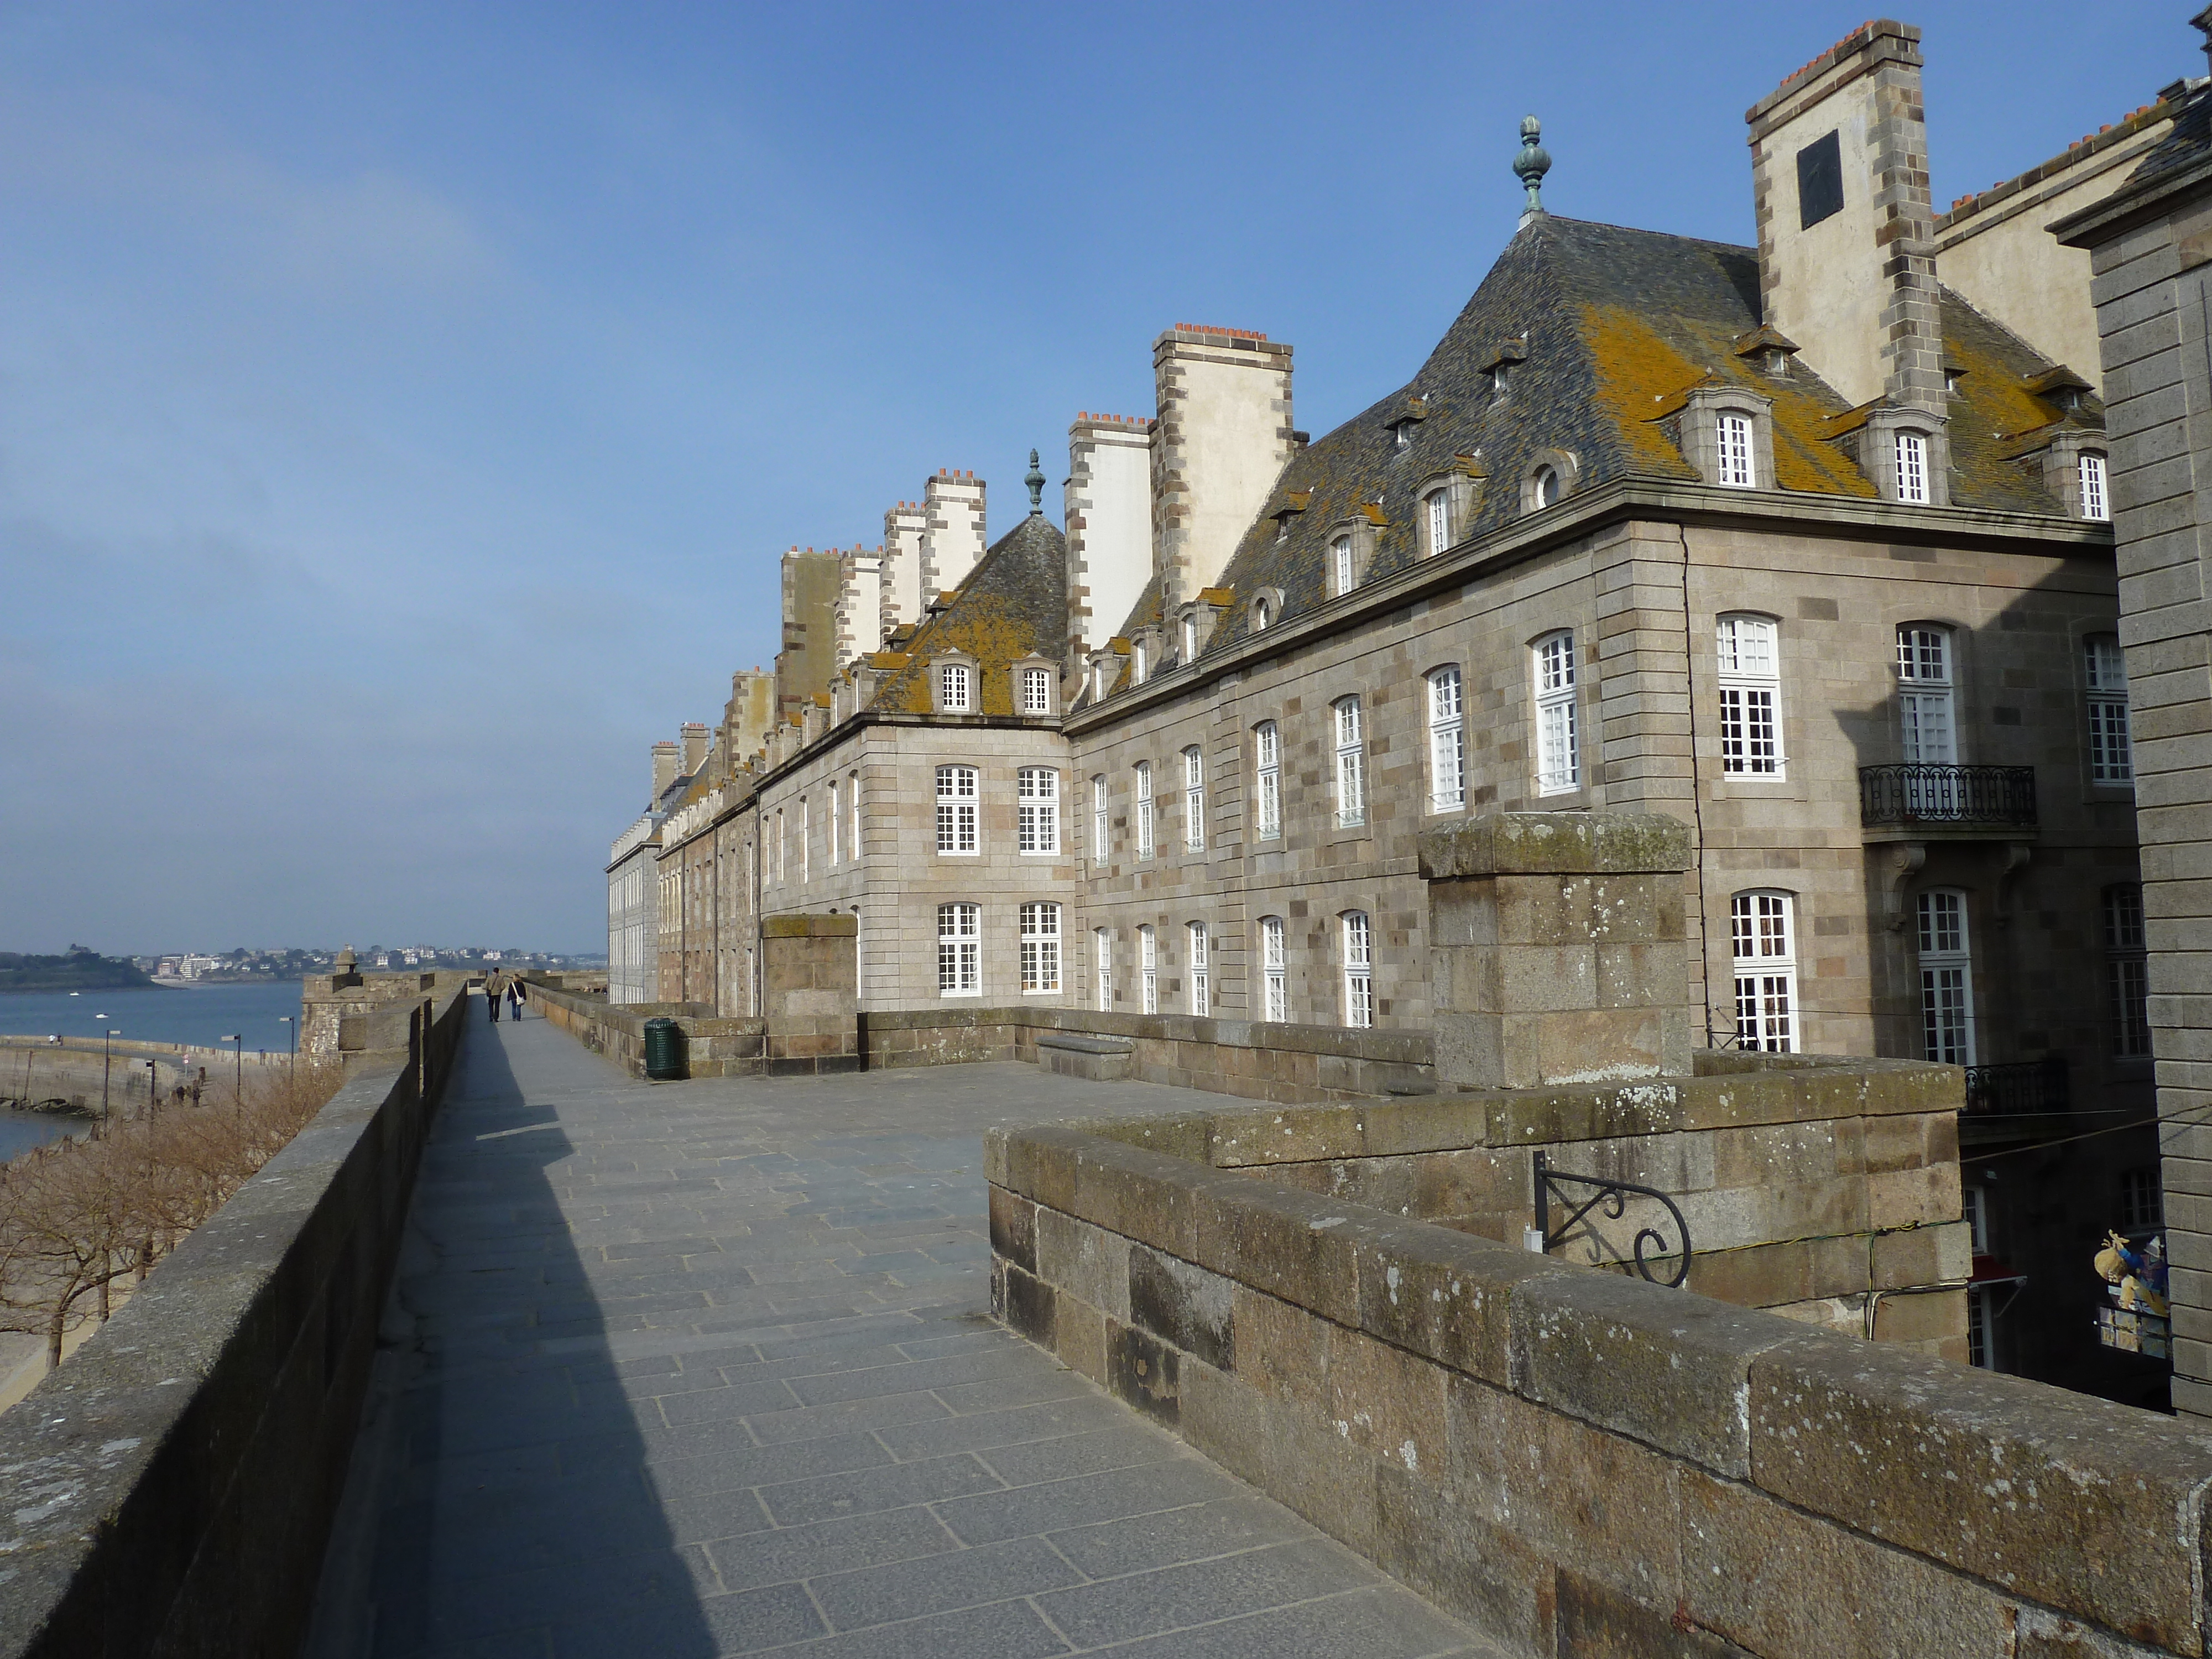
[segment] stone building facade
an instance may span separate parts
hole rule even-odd
[[[2079,343],[2085,301],[1989,284],[1992,267],[2064,252],[2001,201],[2077,199],[2121,182],[2110,143],[1939,222],[1927,192],[1917,31],[1870,23],[1790,78],[1749,114],[1758,246],[1742,248],[1530,213],[1415,375],[1318,441],[1295,428],[1291,348],[1256,331],[1177,325],[1154,342],[1155,416],[1080,416],[1070,426],[1064,537],[1041,506],[986,551],[982,483],[946,470],[890,513],[827,684],[779,682],[780,723],[759,749],[702,771],[663,827],[660,994],[733,1016],[757,1012],[759,931],[776,916],[855,915],[861,1010],[886,1020],[1050,1006],[1057,1027],[1176,1045],[1216,1086],[1275,1098],[1296,1054],[1419,1067],[1440,997],[1416,839],[1478,813],[1658,812],[1691,827],[1686,988],[1707,1046],[1935,1059],[1969,1068],[1960,1153],[1975,1260],[1968,1291],[1978,1360],[2126,1398],[2153,1398],[2164,1378],[2085,1343],[2096,1287],[2079,1255],[2140,1196],[2156,1150],[2145,1133],[2068,1143],[2067,1130],[2148,1114],[2133,772],[2098,372],[2057,357],[2043,339]],[[2152,139],[2174,112],[2163,101],[2125,137]],[[872,604],[885,622],[873,649],[852,629]],[[1549,163],[1525,128],[1524,183]]]

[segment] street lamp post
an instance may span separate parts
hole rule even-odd
[[[110,1105],[110,1079],[112,1072],[112,1039],[117,1034],[113,1027],[108,1026],[103,1030],[103,1098],[101,1121],[103,1127],[108,1121]],[[112,1018],[103,1013],[96,1013],[94,1018],[104,1022]]]
[[[234,1105],[242,1105],[242,1034],[225,1034],[219,1040],[232,1042],[234,1046]]]
[[[158,1082],[158,1066],[156,1060],[149,1057],[144,1062],[148,1081],[149,1099],[148,1103],[148,1115],[150,1121],[156,1109]]]
[[[296,1056],[297,1020],[295,1016],[279,1016],[280,1022],[287,1024],[290,1056],[288,1073],[288,1080],[296,1083]]]

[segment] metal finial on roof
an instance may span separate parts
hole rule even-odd
[[[1034,448],[1030,452],[1030,467],[1024,481],[1027,486],[1030,499],[1030,511],[1033,515],[1042,513],[1042,495],[1047,479],[1039,468],[1039,452]]]
[[[1552,158],[1540,143],[1540,122],[1534,114],[1525,116],[1521,125],[1522,147],[1513,163],[1513,172],[1526,187],[1527,196],[1522,223],[1545,216],[1545,210],[1540,199],[1540,184],[1552,166]]]

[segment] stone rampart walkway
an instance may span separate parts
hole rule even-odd
[[[1369,1565],[989,1322],[979,1135],[993,1121],[1164,1108],[1170,1091],[1066,1080],[1018,1063],[899,1072],[836,1080],[641,1084],[538,1021],[474,1027],[426,1158],[367,1419],[317,1607],[314,1659],[570,1659],[780,1652],[819,1659],[998,1659],[1076,1652],[1182,1658],[1401,1659],[1490,1650]]]

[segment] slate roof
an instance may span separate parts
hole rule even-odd
[[[878,710],[927,714],[933,708],[927,672],[930,658],[943,651],[961,650],[975,659],[979,665],[979,714],[1008,715],[1015,713],[1010,665],[1024,659],[1039,655],[1059,664],[1066,651],[1066,549],[1061,532],[1041,514],[1031,513],[989,549],[961,585],[950,605],[927,619],[902,648],[902,662],[878,685],[869,706]]]
[[[1327,599],[1325,550],[1333,529],[1358,513],[1380,525],[1365,580],[1386,574],[1418,556],[1417,494],[1455,469],[1482,478],[1472,520],[1456,528],[1462,541],[1521,517],[1520,481],[1552,450],[1576,456],[1577,492],[1624,476],[1695,483],[1666,419],[1697,385],[1741,383],[1772,399],[1776,483],[1784,490],[1873,498],[1876,487],[1831,434],[1850,406],[1801,363],[1781,379],[1762,374],[1744,350],[1762,331],[1755,249],[1550,216],[1522,228],[1414,377],[1291,459],[1219,580],[1243,600],[1266,586],[1281,590],[1283,618],[1313,610]],[[2029,394],[2021,379],[2051,367],[2025,343],[1946,290],[1942,297],[1947,348],[1965,372],[1949,408],[1955,504],[2041,514],[2064,512],[2030,470],[1999,453],[2011,437],[2061,418],[2061,408]],[[1245,635],[1246,610],[1241,603],[1215,628],[1206,649],[1222,649]],[[1121,632],[1160,623],[1159,594],[1148,586]],[[1509,360],[1506,395],[1493,398],[1489,368]],[[1410,444],[1400,448],[1392,424],[1415,414]],[[1304,501],[1279,537],[1276,515]]]
[[[2188,89],[2179,109],[2170,109],[2175,124],[2172,131],[2147,153],[2128,179],[2127,189],[2155,183],[2159,179],[2212,155],[2212,83]]]

